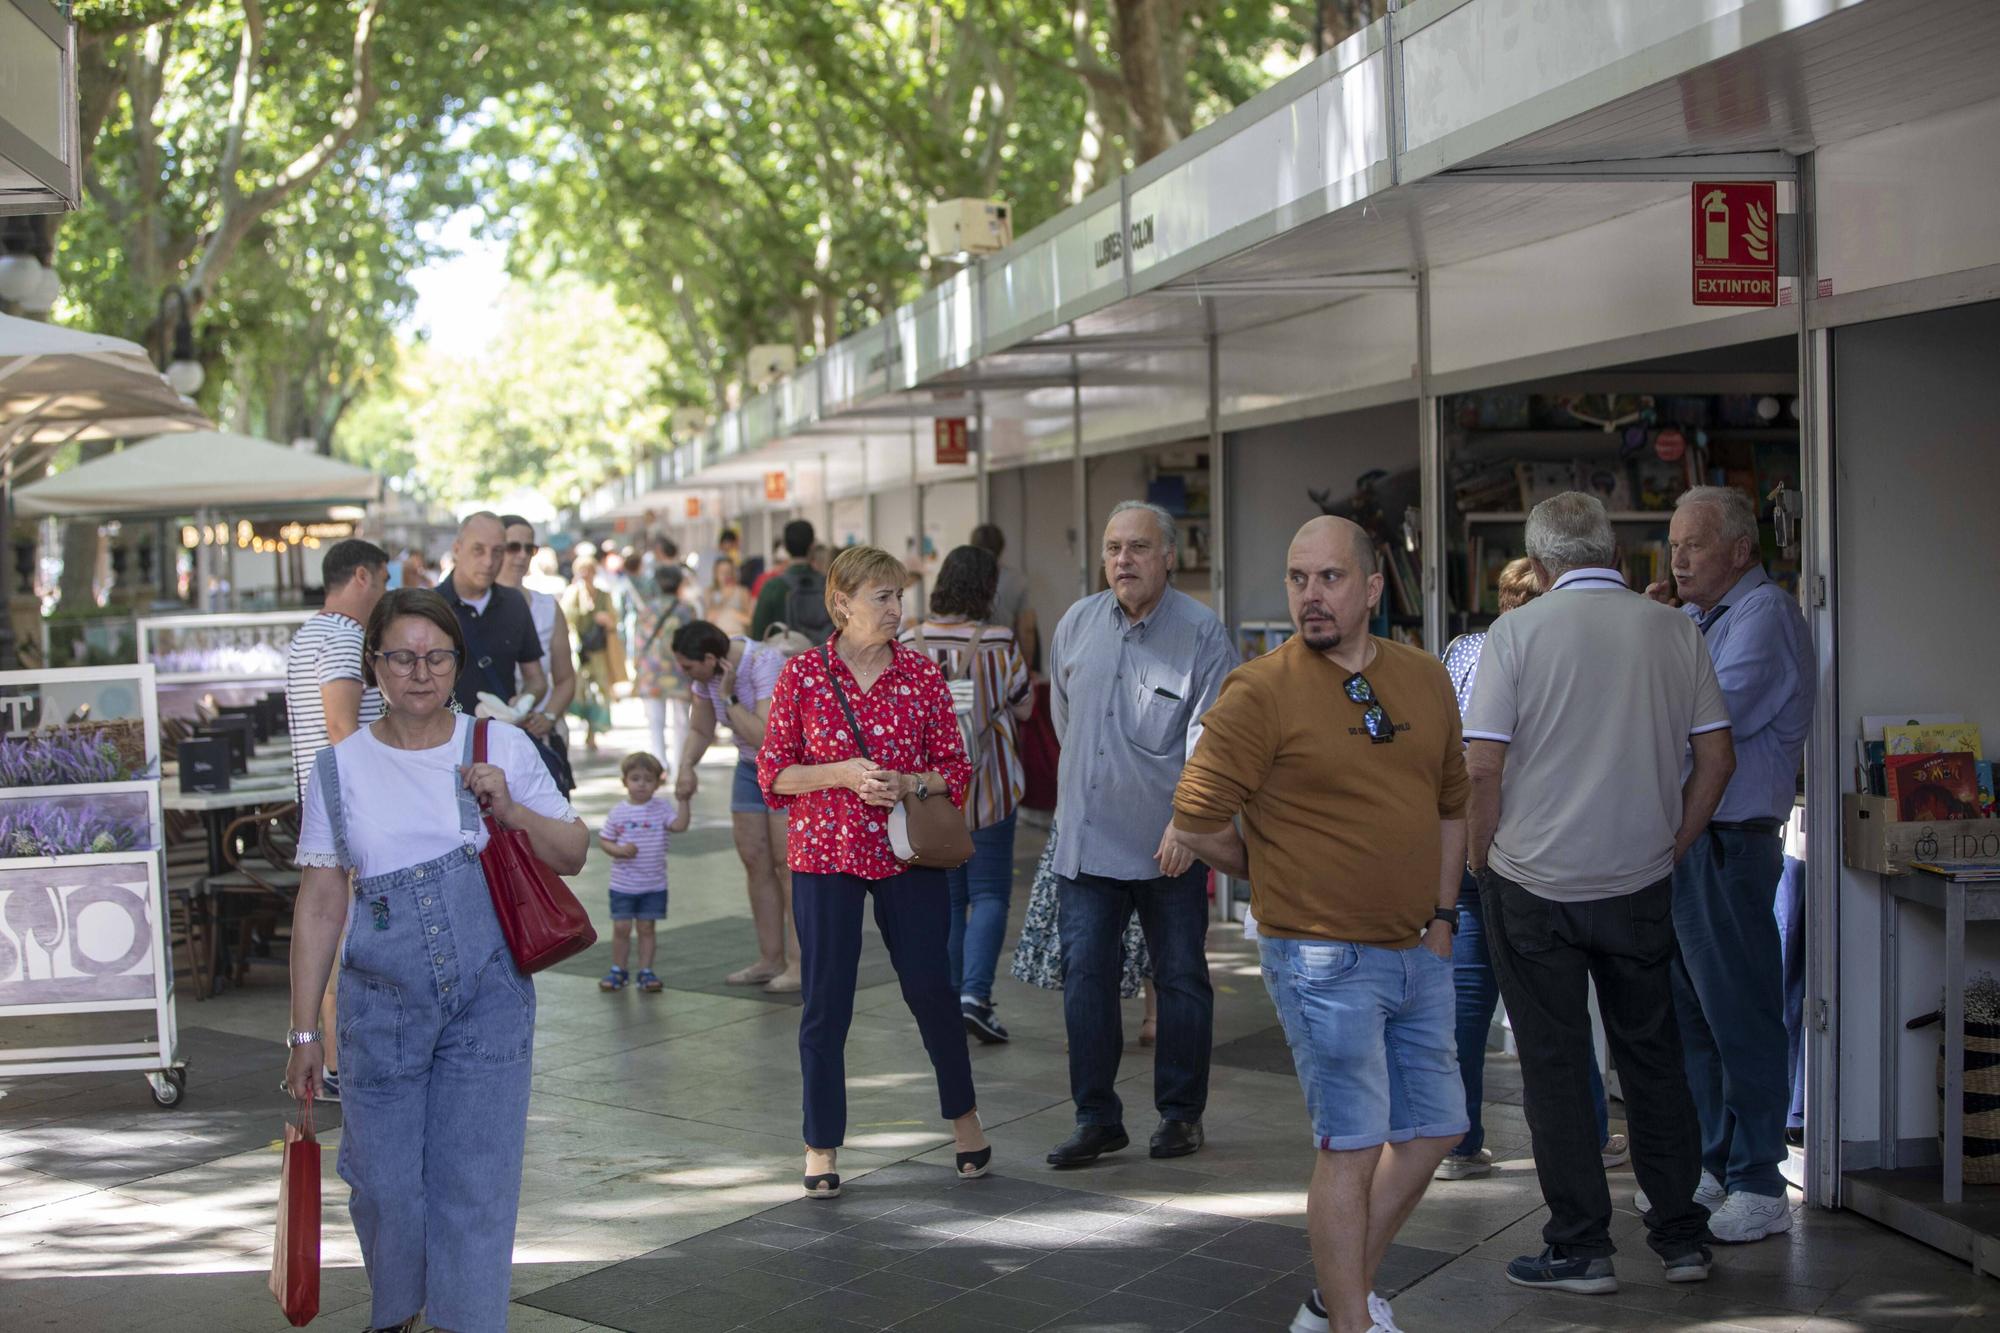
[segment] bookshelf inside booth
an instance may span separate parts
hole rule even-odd
[[[1206,602],[1211,601],[1212,495],[1209,453],[1186,446],[1157,451],[1146,459],[1146,499],[1174,516],[1178,556],[1172,586]]]
[[[1621,570],[1635,590],[1669,577],[1668,531],[1676,498],[1693,484],[1729,485],[1749,496],[1759,512],[1764,565],[1773,578],[1796,591],[1799,563],[1780,549],[1773,520],[1772,492],[1799,487],[1799,438],[1790,395],[1727,393],[1625,394],[1488,391],[1452,396],[1442,403],[1446,457],[1446,606],[1448,635],[1483,629],[1498,615],[1498,576],[1508,561],[1523,554],[1527,512],[1542,500],[1571,489],[1594,493],[1605,503],[1619,540]]]

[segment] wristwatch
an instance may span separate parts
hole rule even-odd
[[[286,1039],[288,1048],[295,1048],[306,1045],[320,1042],[324,1039],[322,1032],[317,1030],[289,1030]]]
[[[1456,933],[1460,924],[1460,910],[1456,907],[1436,908],[1430,920],[1442,920]]]
[[[917,779],[915,790],[919,801],[927,801],[930,793],[927,783],[920,775]]]

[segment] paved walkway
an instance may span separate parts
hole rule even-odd
[[[850,1187],[836,1203],[801,1201],[795,1001],[719,985],[721,974],[751,959],[749,926],[724,806],[726,766],[715,766],[672,860],[673,903],[659,968],[670,989],[659,995],[598,993],[603,948],[538,978],[540,1025],[514,1284],[516,1330],[748,1331],[905,1329],[936,1333],[1039,1329],[1269,1333],[1283,1327],[1309,1285],[1301,1187],[1311,1162],[1301,1100],[1249,946],[1228,926],[1212,931],[1216,1057],[1206,1150],[1171,1164],[1148,1160],[1150,1053],[1128,1045],[1122,1084],[1137,1145],[1088,1169],[1056,1174],[1041,1159],[1071,1126],[1059,997],[1003,979],[999,996],[1013,1044],[973,1050],[982,1111],[997,1152],[993,1178],[959,1184],[923,1052],[871,929],[849,1057],[853,1131],[840,1163]],[[245,988],[178,1011],[192,1076],[182,1105],[160,1111],[134,1075],[0,1081],[0,1329],[276,1330],[285,1327],[268,1294],[286,1005],[282,963],[262,962]],[[1622,1291],[1611,1298],[1529,1293],[1504,1282],[1504,1260],[1539,1247],[1540,1208],[1512,1062],[1496,1059],[1488,1083],[1489,1142],[1503,1163],[1491,1178],[1434,1186],[1403,1234],[1384,1279],[1407,1330],[2000,1328],[2000,1285],[1854,1216],[1801,1211],[1791,1236],[1719,1253],[1716,1276],[1701,1286],[1667,1286],[1639,1236],[1629,1171],[1612,1174]],[[339,1114],[328,1107],[323,1327],[365,1326],[367,1290],[332,1160]],[[0,1025],[7,1045],[75,1039],[79,1019]],[[587,768],[580,805],[598,817],[619,793],[609,760]],[[595,856],[578,887],[601,919],[607,869]],[[1016,924],[1039,838],[1023,832]]]

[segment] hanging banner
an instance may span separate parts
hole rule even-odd
[[[966,464],[969,457],[968,419],[963,417],[951,418],[939,418],[935,420],[935,464],[940,467]]]
[[[788,474],[783,471],[773,471],[764,473],[764,497],[767,502],[782,503],[787,499],[788,487]]]
[[[1692,189],[1692,298],[1694,306],[1738,306],[1771,307],[1778,305],[1778,264],[1776,190],[1774,182],[1694,182]]]

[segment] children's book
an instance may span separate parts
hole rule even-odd
[[[1975,761],[1969,752],[1945,754],[1889,755],[1885,760],[1887,793],[1900,822],[1942,821],[1973,818],[1978,816],[1980,800]]]
[[[1883,734],[1887,753],[1893,755],[1968,752],[1976,759],[1982,758],[1981,731],[1977,724],[1950,724],[1885,726]]]
[[[1860,736],[1866,740],[1884,740],[1886,726],[1906,725],[1911,726],[1927,726],[1964,723],[1965,719],[1961,713],[1943,713],[1945,714],[1862,715]]]
[[[1517,465],[1516,473],[1520,492],[1521,507],[1524,512],[1530,510],[1539,502],[1576,489],[1577,485],[1577,470],[1572,462],[1524,462]]]
[[[2000,799],[1997,799],[1994,762],[1981,760],[1975,764],[1980,804],[1980,818],[2000,818]]]

